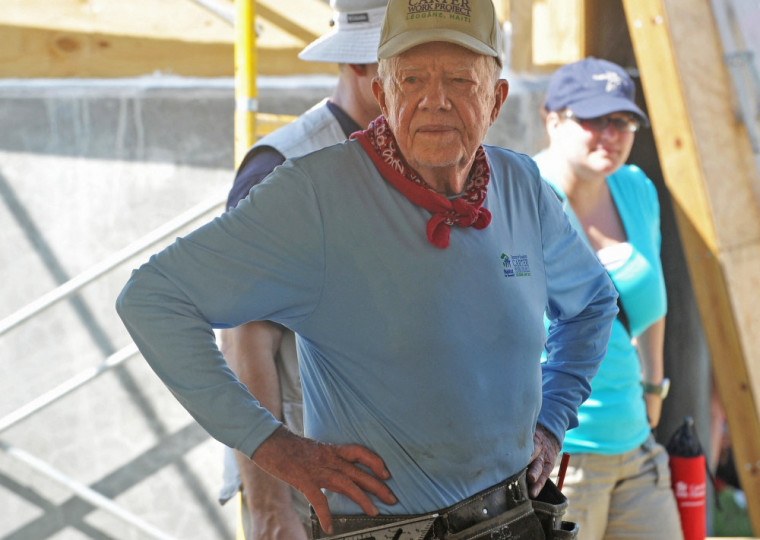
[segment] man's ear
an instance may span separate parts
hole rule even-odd
[[[362,77],[367,75],[368,71],[366,64],[348,64],[349,67],[354,73],[357,77]]]
[[[507,97],[509,89],[509,82],[505,79],[499,79],[494,88],[495,100],[490,119],[491,124],[494,123]]]
[[[559,125],[561,121],[560,117],[558,112],[554,111],[547,111],[545,114],[545,126],[548,133],[556,129]]]
[[[371,88],[374,96],[376,100],[380,107],[382,113],[385,115],[387,110],[386,105],[386,96],[383,85],[382,81],[379,76],[375,76],[371,82]]]

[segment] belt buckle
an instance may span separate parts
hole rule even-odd
[[[326,540],[423,540],[431,529],[439,514],[431,514],[396,522],[386,525],[378,526],[333,536],[325,537]]]

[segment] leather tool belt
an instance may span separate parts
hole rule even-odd
[[[570,539],[577,538],[577,525],[560,520],[567,506],[567,500],[552,483],[548,482],[542,493],[544,501],[531,501],[528,496],[526,475],[524,471],[445,509],[423,515],[333,515],[333,534],[328,536],[323,533],[316,516],[312,514],[312,537],[316,540],[466,540],[512,538],[528,538],[541,540],[545,538]]]

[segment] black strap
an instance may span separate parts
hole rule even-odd
[[[629,319],[621,301],[620,296],[618,296],[617,301],[617,305],[619,310],[617,316],[621,323],[624,327],[629,336],[631,336]]]

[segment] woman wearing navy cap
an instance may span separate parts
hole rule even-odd
[[[610,275],[618,291],[620,313],[613,326],[607,352],[592,383],[592,395],[579,409],[579,426],[567,433],[562,450],[571,455],[563,490],[570,502],[567,518],[577,522],[584,540],[629,538],[673,540],[682,538],[679,517],[671,486],[667,452],[653,438],[651,431],[659,422],[662,402],[670,385],[663,372],[663,353],[666,295],[660,256],[659,203],[654,185],[638,167],[626,164],[639,126],[649,124],[646,115],[634,104],[635,86],[622,67],[602,59],[588,58],[559,68],[549,82],[544,110],[549,147],[534,157],[543,175],[564,202],[566,213]]]

